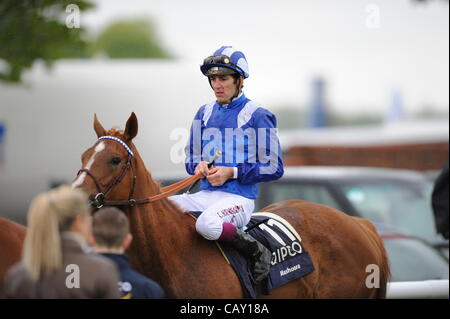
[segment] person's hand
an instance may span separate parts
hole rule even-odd
[[[203,176],[207,177],[208,175],[209,170],[208,165],[209,163],[205,161],[201,161],[196,167],[195,170],[195,174],[201,173]]]
[[[224,184],[228,179],[232,178],[234,174],[234,170],[233,167],[231,167],[217,166],[210,169],[207,176],[207,180],[209,181],[212,186],[220,186]]]

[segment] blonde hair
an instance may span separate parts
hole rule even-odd
[[[88,201],[88,197],[81,190],[73,189],[70,186],[64,185],[45,193],[43,193],[35,197],[31,203],[28,213],[28,227],[24,244],[22,260],[28,275],[32,280],[37,281],[44,276],[49,275],[62,267],[62,259],[61,232],[68,230],[77,216],[89,214]]]

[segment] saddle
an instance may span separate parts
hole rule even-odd
[[[250,261],[230,244],[216,241],[217,246],[226,260],[232,267],[236,273],[243,289],[245,298],[256,298],[262,295],[270,295],[272,289],[279,287],[308,274],[314,270],[314,266],[310,257],[301,244],[301,237],[293,227],[284,219],[279,216],[269,212],[260,212],[252,214],[251,222],[243,229],[272,252],[272,256],[270,272],[268,276],[261,285],[255,286],[254,282],[251,277]],[[202,212],[190,212],[192,217],[197,218]]]

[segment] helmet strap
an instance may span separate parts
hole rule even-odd
[[[232,98],[231,97],[231,101],[238,96],[241,92],[242,81],[240,75],[237,80],[236,88],[236,92]]]

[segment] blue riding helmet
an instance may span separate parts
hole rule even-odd
[[[201,71],[205,76],[212,75],[228,74],[237,73],[245,78],[249,78],[249,73],[248,64],[245,56],[242,52],[235,49],[231,46],[223,46],[217,50],[210,56],[206,58],[203,63],[200,67]]]

